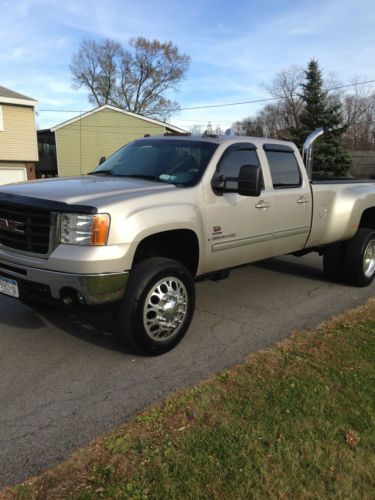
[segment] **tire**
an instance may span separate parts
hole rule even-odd
[[[347,242],[345,252],[344,259],[345,277],[347,282],[351,285],[361,287],[369,286],[373,281],[375,274],[375,231],[372,229],[360,228],[352,239]]]
[[[130,275],[128,284],[123,298],[114,311],[115,333],[120,342],[126,347],[145,355],[159,355],[169,351],[181,341],[189,327],[193,316],[195,304],[195,291],[193,278],[184,265],[172,259],[154,257],[150,257],[136,264]]]
[[[344,250],[345,252],[344,244],[340,243],[327,247],[324,252],[323,257],[323,267],[326,278],[330,281],[335,282],[341,282],[345,279],[344,264]]]

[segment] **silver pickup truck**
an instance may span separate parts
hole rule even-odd
[[[313,251],[321,253],[327,278],[365,287],[373,281],[375,272],[375,183],[370,181],[325,180],[311,181],[311,143],[322,132],[316,132],[305,143],[306,169],[297,148],[293,143],[261,138],[231,136],[149,137],[134,141],[116,152],[90,174],[83,177],[37,181],[2,187],[0,193],[0,292],[18,298],[30,307],[56,303],[67,306],[106,305],[114,311],[115,331],[121,341],[134,350],[146,354],[160,354],[174,347],[186,333],[193,315],[195,302],[194,280],[203,277],[224,277],[231,268],[275,256],[292,253],[299,255]]]

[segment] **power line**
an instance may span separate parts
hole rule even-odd
[[[215,123],[219,121],[221,122],[219,123],[231,123],[234,121],[233,120],[226,118],[216,118],[216,117],[213,119],[201,118],[189,119],[181,118],[177,118],[175,119],[179,122],[184,122],[191,123],[195,124],[199,122],[206,124],[207,124],[207,120]],[[43,118],[36,120],[41,124],[54,124],[56,123],[56,119],[54,118]],[[132,126],[128,125],[128,127],[134,128],[135,127],[144,128],[144,126],[136,125]],[[96,127],[101,126],[105,127],[105,125],[85,125],[89,127],[91,126],[95,126]],[[167,126],[176,126],[169,123]],[[116,126],[108,125],[108,127],[118,127]]]
[[[281,100],[280,96],[273,98],[267,98],[263,99],[246,101],[218,104],[203,106],[192,107],[178,108],[181,110],[185,110],[204,109],[221,107],[232,106],[257,103],[272,101],[277,100]],[[371,83],[375,83],[375,79],[362,82],[358,82],[354,84],[350,84],[333,87],[328,90],[329,91],[352,87],[359,85]],[[299,95],[294,93],[293,97],[297,97]]]
[[[255,100],[229,103],[217,104],[201,106],[190,107],[176,108],[168,110],[170,111],[180,111],[189,110],[204,109],[222,107],[232,106],[244,104],[248,104],[265,102],[277,100],[281,99],[277,97],[275,98],[267,98]],[[80,110],[72,110],[50,109],[41,109],[37,112],[57,112],[78,113],[83,114],[91,110],[84,111]],[[164,109],[155,109],[155,111],[164,111]]]
[[[182,111],[191,110],[208,109],[226,107],[248,104],[252,104],[280,100],[282,99],[278,97],[272,98],[266,98],[260,99],[235,102],[216,104],[200,106],[185,107],[181,107],[168,110],[171,111]],[[343,85],[330,88],[328,92],[345,88],[355,87],[355,86],[364,84],[375,83],[375,78],[374,80],[370,80]],[[85,111],[79,110],[66,110],[46,109],[42,109],[37,112],[62,112],[77,113],[83,114],[90,110]],[[156,109],[153,111],[164,111],[166,110],[161,108],[160,109]],[[296,93],[294,96],[295,97],[299,96]]]

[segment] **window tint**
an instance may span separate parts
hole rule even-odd
[[[301,177],[299,167],[296,158],[292,152],[280,151],[265,151],[267,158],[271,174],[273,185],[274,188],[297,187],[301,185]]]
[[[236,149],[229,151],[225,153],[219,165],[218,169],[219,173],[227,178],[227,188],[237,190],[238,188],[238,180],[240,168],[245,165],[249,165],[258,166],[259,164],[258,158],[255,149],[248,149],[244,148]]]
[[[246,165],[252,165],[256,166],[259,165],[258,158],[255,149],[238,149],[240,150],[235,150],[225,153],[223,158],[220,163],[219,168],[220,174],[224,175],[229,178],[238,178],[241,166]]]

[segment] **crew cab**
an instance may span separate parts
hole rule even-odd
[[[308,138],[305,144],[306,167],[294,143],[263,138],[232,136],[149,137],[137,140],[123,147],[102,163],[90,175],[72,178],[52,179],[2,186],[0,190],[0,292],[18,299],[35,308],[45,304],[60,304],[66,306],[105,306],[114,311],[115,331],[121,341],[140,353],[157,355],[170,350],[183,338],[191,322],[195,303],[195,280],[203,277],[224,276],[226,271],[241,265],[285,254],[301,255],[313,251],[323,254],[323,267],[328,278],[358,286],[370,286],[375,275],[375,183],[371,181],[331,180],[311,180],[312,143],[322,132],[318,131]]]

